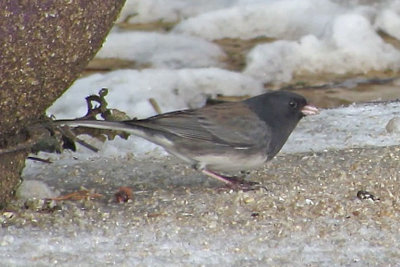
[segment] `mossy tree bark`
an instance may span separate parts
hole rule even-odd
[[[25,137],[23,129],[39,118],[45,111],[71,84],[79,75],[98,50],[122,8],[125,0],[67,0],[63,1],[43,0],[2,0],[0,4],[0,146],[3,149],[24,141]],[[12,192],[20,180],[20,174],[24,166],[24,161],[27,155],[27,150],[0,155],[0,208],[11,198]]]

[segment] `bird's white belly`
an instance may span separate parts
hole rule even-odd
[[[206,169],[218,171],[237,171],[253,169],[257,168],[263,165],[267,161],[267,157],[262,155],[251,155],[247,156],[241,155],[232,156],[222,155],[204,155],[202,156],[193,157],[196,161],[200,162],[200,165]]]

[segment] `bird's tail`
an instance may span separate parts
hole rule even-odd
[[[110,130],[117,130],[126,132],[142,137],[146,138],[148,136],[143,132],[143,128],[139,126],[135,126],[132,122],[128,124],[122,121],[115,121],[93,120],[57,120],[52,122],[54,126],[55,125],[59,126],[66,125],[72,127],[84,127],[101,129]]]

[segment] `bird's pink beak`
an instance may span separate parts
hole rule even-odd
[[[302,114],[306,116],[311,115],[315,115],[319,113],[319,112],[318,108],[312,105],[308,105],[304,106],[301,110]]]

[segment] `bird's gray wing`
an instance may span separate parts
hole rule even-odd
[[[124,123],[151,129],[159,133],[170,134],[184,138],[191,139],[195,142],[200,141],[211,142],[216,145],[228,146],[232,146],[243,149],[251,148],[265,142],[269,142],[271,134],[269,127],[262,121],[242,103],[228,103],[205,107],[201,109],[172,112],[152,117],[148,119],[135,121],[129,121]]]
[[[262,146],[270,141],[272,133],[270,127],[245,105],[241,102],[237,102],[235,103],[229,103],[218,105],[208,107],[201,112],[201,115],[199,120],[201,125],[214,135],[219,137],[225,142],[232,144],[238,148],[249,148],[257,146]]]

